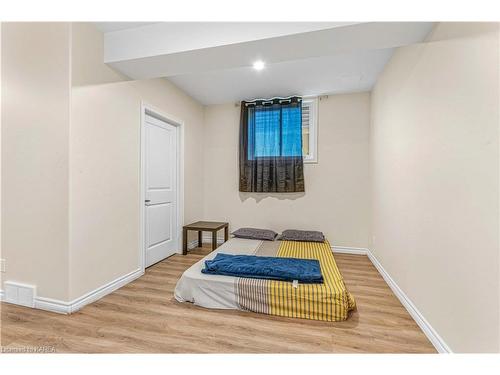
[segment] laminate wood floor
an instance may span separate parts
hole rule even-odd
[[[179,303],[172,297],[176,282],[184,270],[207,254],[210,250],[206,248],[199,248],[189,252],[187,256],[175,255],[147,269],[145,275],[111,294],[71,315],[63,315],[1,303],[1,346],[9,348],[44,346],[53,346],[57,352],[102,353],[332,353],[435,353],[435,349],[395,296],[366,256],[334,254],[347,286],[357,302],[357,308],[347,321],[333,323],[271,316],[248,312],[204,309],[188,303]]]

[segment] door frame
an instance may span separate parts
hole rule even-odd
[[[177,127],[177,151],[176,155],[177,173],[176,195],[177,203],[176,217],[177,221],[176,235],[176,245],[177,249],[176,253],[182,254],[182,231],[184,211],[184,122],[174,116],[164,112],[141,100],[140,127],[140,194],[139,205],[140,217],[139,262],[141,271],[145,271],[145,257],[146,253],[145,238],[145,185],[146,141],[145,130],[146,122],[145,120],[147,115],[157,118],[170,124]]]

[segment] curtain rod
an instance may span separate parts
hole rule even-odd
[[[244,100],[245,102],[260,101],[269,101],[275,99],[285,100],[294,97],[299,97],[303,100],[306,100],[310,98],[316,98],[320,100],[328,98],[329,96],[328,94],[324,94],[322,95],[305,95],[307,96],[294,95],[287,97],[276,97],[268,99],[259,98],[250,100]],[[233,106],[238,107],[241,105],[241,101],[237,102],[235,102]]]
[[[272,102],[274,100],[286,101],[287,100],[291,101],[292,98],[297,97],[301,100],[302,100],[302,97],[298,95],[290,95],[292,96],[284,97],[273,97],[268,99],[262,98],[257,98],[250,100],[242,100],[246,102],[245,105],[247,106],[250,104],[252,104],[252,102],[261,101],[264,103],[268,102]],[[235,103],[235,107],[240,106],[241,101],[237,103]]]
[[[285,97],[281,97],[263,98],[257,98],[250,100],[244,100],[245,102],[262,101],[270,101],[276,99],[285,100],[293,98],[293,97],[297,97],[301,98],[301,96],[299,95],[290,95],[292,96]]]

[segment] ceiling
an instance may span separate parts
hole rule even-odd
[[[104,32],[105,63],[133,79],[165,77],[197,100],[206,105],[240,101],[246,99],[294,95],[313,95],[370,91],[396,47],[422,42],[433,27],[433,23],[410,22],[406,23],[312,23],[127,23],[113,24],[100,23],[95,26]],[[252,65],[259,58],[267,64],[262,71],[253,70]]]
[[[367,91],[371,90],[378,76],[393,53],[393,49],[384,49],[380,50],[365,51],[326,57],[307,59],[271,64],[261,71],[256,71],[251,67],[221,70],[169,77],[170,81],[202,103],[207,104],[214,104],[232,102],[247,99],[297,95],[305,96],[312,95]]]

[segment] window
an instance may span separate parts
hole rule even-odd
[[[300,120],[299,109],[295,107],[278,109],[272,108],[249,109],[254,112],[254,118],[255,124],[253,138],[255,143],[252,151],[249,147],[249,158],[258,157],[299,156],[300,145],[295,142],[299,139],[296,132],[300,129],[297,122],[301,120],[302,142],[302,155],[305,163],[317,163],[317,98],[309,98],[302,101],[302,117]]]
[[[249,158],[253,151],[253,157],[288,157],[301,155],[300,142],[301,120],[299,107],[284,107],[279,109],[262,107],[264,108],[250,110],[255,112],[255,135],[254,133],[255,141],[254,150],[249,150]]]
[[[302,149],[303,159],[305,163],[317,163],[317,98],[304,98],[302,104]]]

